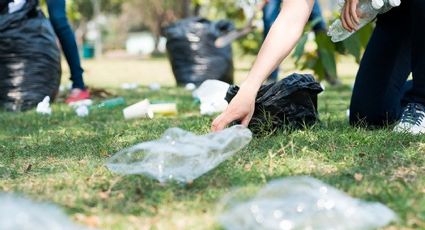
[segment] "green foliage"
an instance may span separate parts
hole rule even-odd
[[[308,39],[315,22],[312,22],[306,27],[305,32],[298,43],[293,54],[296,61],[296,66],[302,70],[309,69],[313,70],[316,76],[321,80],[327,80],[331,83],[336,83],[338,76],[336,62],[340,56],[353,56],[357,62],[360,62],[363,53],[366,47],[373,30],[373,24],[369,24],[353,35],[344,41],[339,43],[332,43],[329,37],[327,36],[325,31],[320,31],[315,33],[315,41],[317,48],[313,50],[306,50],[306,46],[308,43]]]

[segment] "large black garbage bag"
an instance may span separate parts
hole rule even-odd
[[[55,97],[58,91],[61,76],[60,61],[60,53],[56,41],[55,35],[50,23],[38,8],[38,1],[34,0],[28,0],[22,9],[12,14],[7,13],[0,15],[0,107],[4,107],[8,110],[13,111],[23,111],[32,108],[46,96]]]
[[[14,1],[12,0],[0,0],[0,14],[5,13],[9,3]]]
[[[318,82],[317,83],[312,75],[293,74],[276,83],[272,83],[261,87],[257,96],[254,115],[250,124],[250,128],[255,132],[266,129],[277,129],[287,126],[291,128],[301,128],[316,123],[319,119],[317,108],[317,95],[323,91],[321,86]],[[226,100],[230,103],[239,90],[239,86],[231,86],[226,96]]]
[[[192,83],[199,85],[207,79],[214,79],[223,81],[232,84],[234,67],[233,69],[232,49],[230,45],[223,48],[217,48],[214,43],[216,39],[234,29],[233,23],[225,21],[212,22],[202,18],[195,17],[179,21],[165,29],[164,34],[167,39],[167,51],[176,80],[178,85],[184,85],[188,83]]]

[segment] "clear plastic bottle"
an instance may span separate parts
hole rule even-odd
[[[382,14],[387,12],[394,7],[398,7],[401,3],[400,0],[360,0],[358,7],[358,12],[361,16],[359,25],[358,29],[362,28],[376,18],[378,14]],[[330,39],[334,42],[338,42],[342,41],[346,39],[357,31],[350,32],[345,29],[342,25],[340,18],[331,25],[329,29],[328,36],[333,37]],[[344,1],[340,1],[339,3],[342,8]]]

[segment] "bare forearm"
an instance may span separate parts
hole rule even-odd
[[[254,91],[258,90],[261,85],[273,71],[289,54],[294,47],[301,36],[306,23],[307,23],[309,17],[315,0],[285,0],[283,4],[281,12],[272,27],[266,39],[250,72],[246,81],[244,82],[243,87],[248,88]]]

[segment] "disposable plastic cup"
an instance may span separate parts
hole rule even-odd
[[[178,114],[177,107],[176,103],[162,103],[158,104],[151,104],[150,106],[150,110],[155,114],[166,116],[174,116]]]
[[[142,101],[132,105],[128,107],[123,110],[124,118],[128,120],[131,119],[146,118],[150,118],[151,120],[154,116],[154,115],[153,111],[150,108],[150,103],[148,99],[146,99]]]

